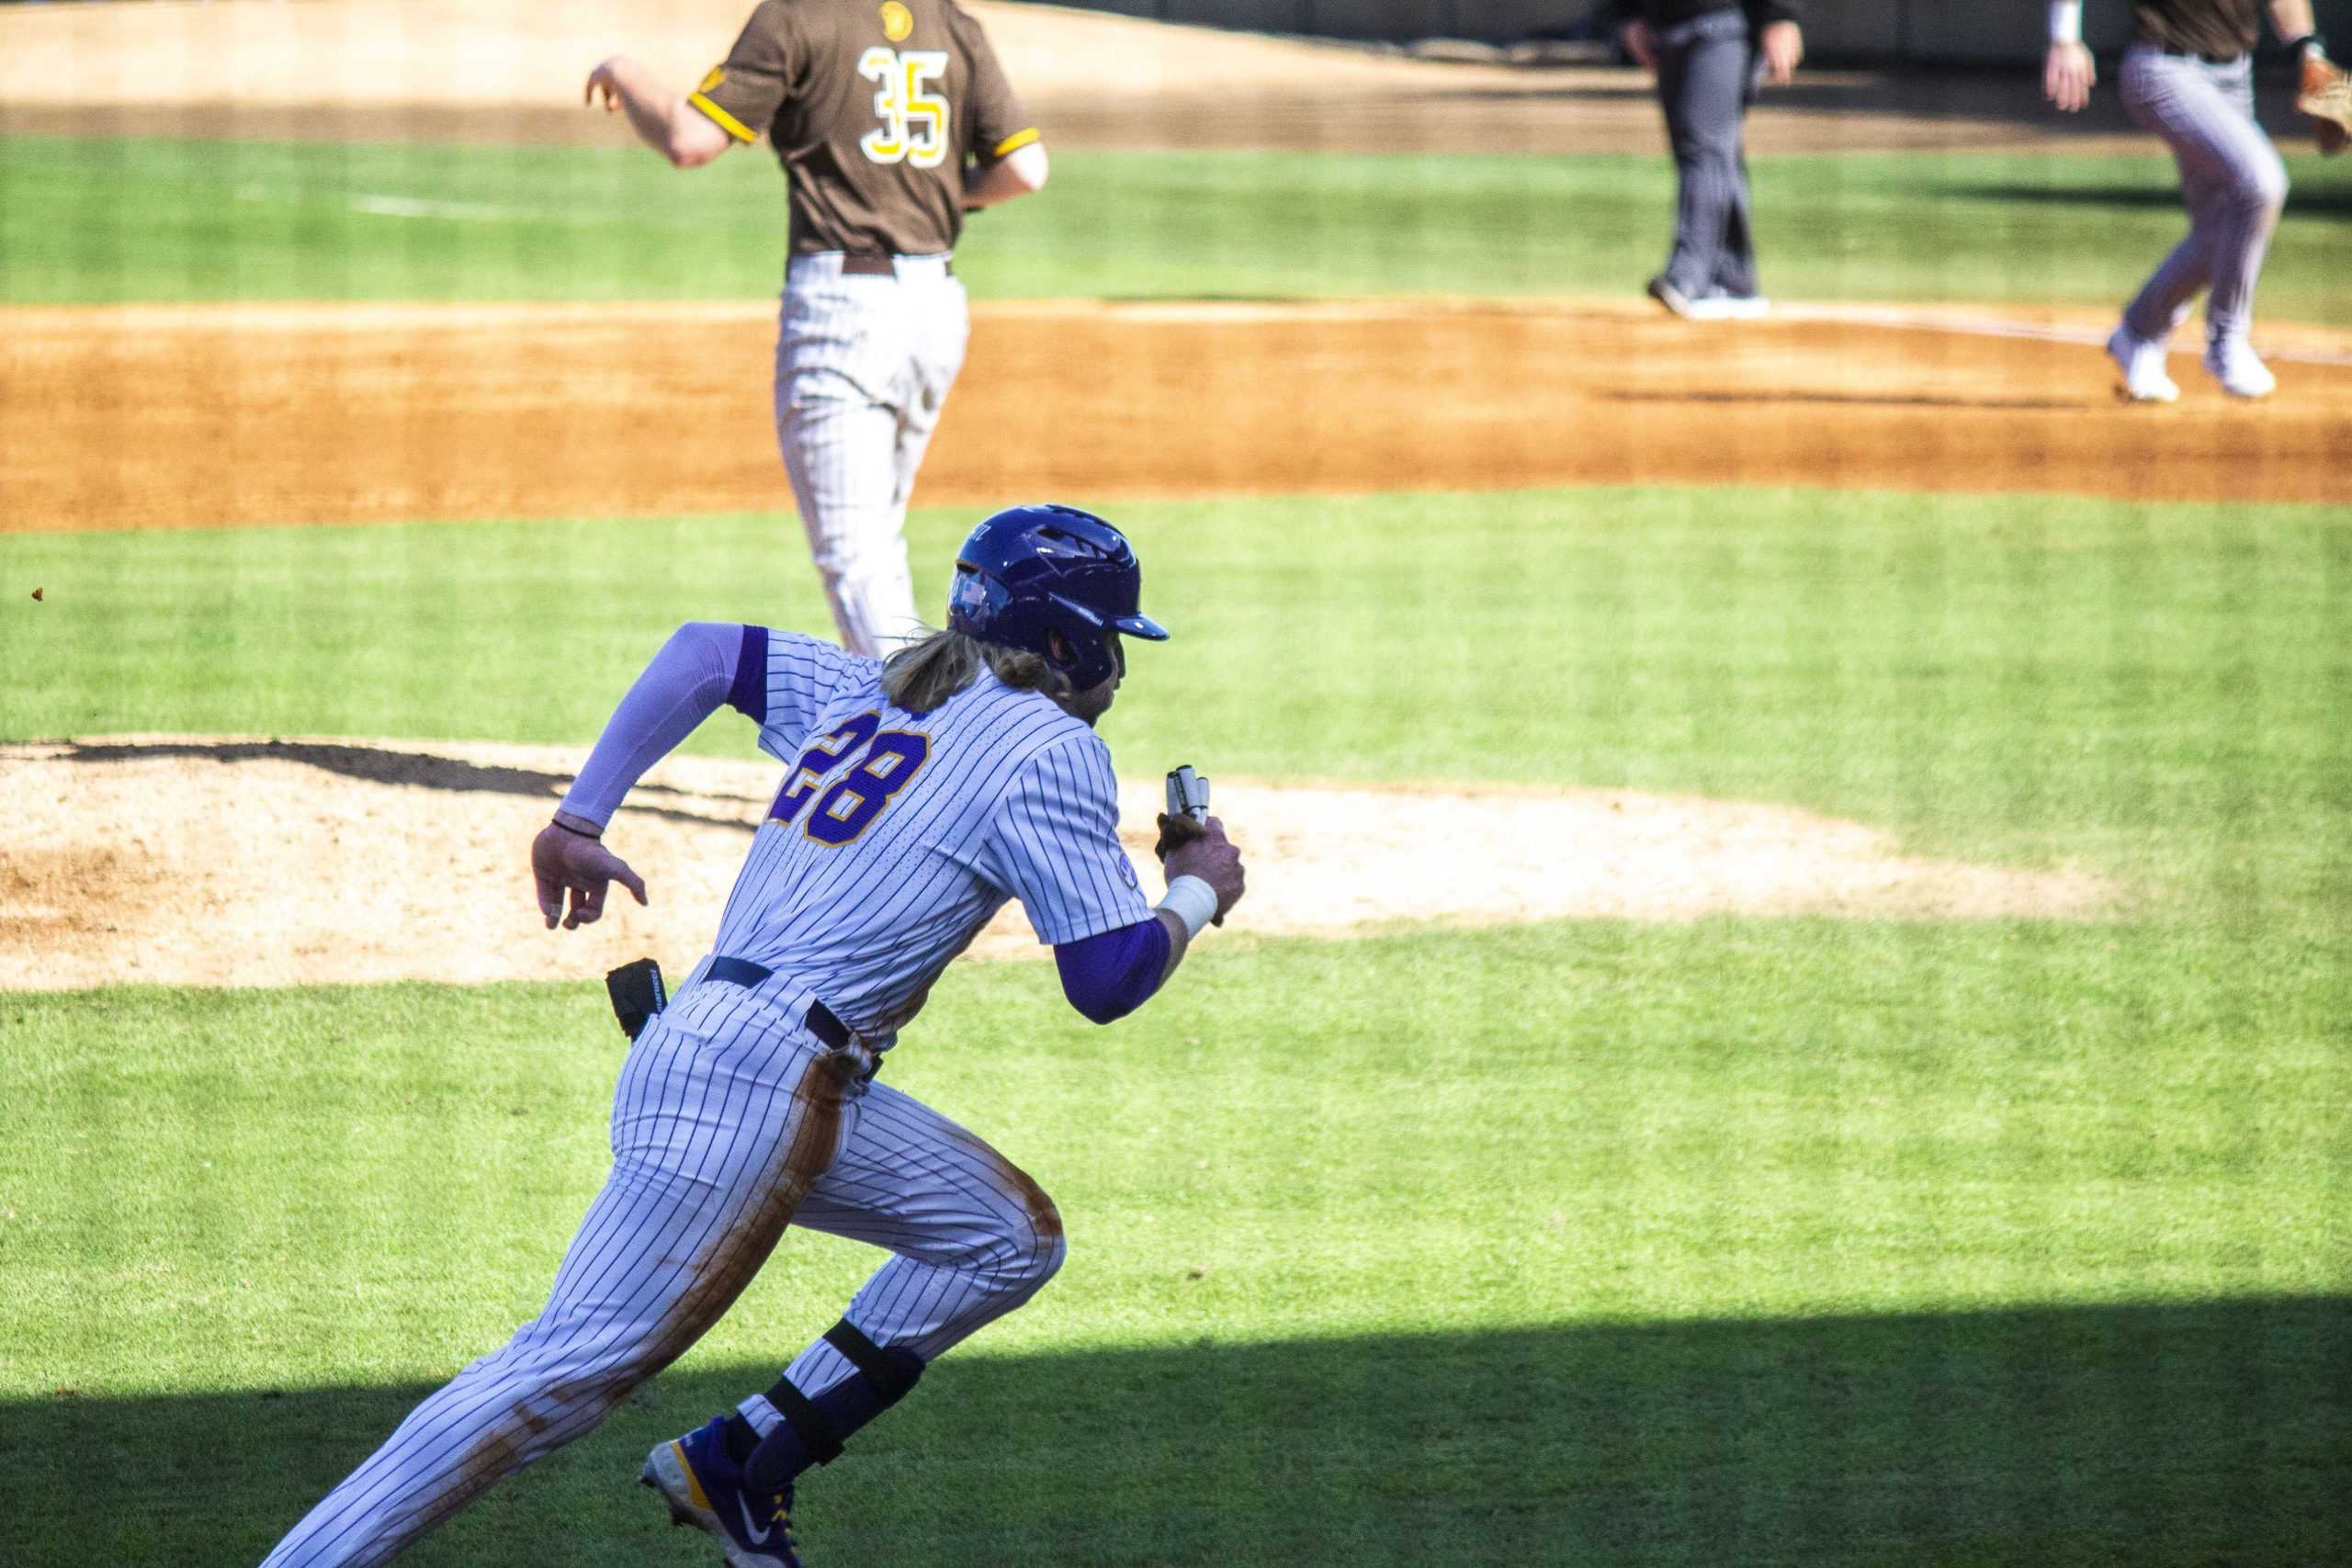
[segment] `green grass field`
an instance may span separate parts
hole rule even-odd
[[[1213,945],[1166,1002],[1110,1032],[1078,1023],[1035,966],[959,972],[892,1062],[892,1078],[989,1133],[1053,1189],[1074,1232],[1074,1263],[1040,1302],[957,1355],[803,1511],[824,1561],[1216,1562],[2320,1562],[2346,1544],[2323,1499],[2352,1438],[2352,1142],[2343,567],[2352,520],[2320,510],[2129,507],[2033,498],[1758,495],[1728,518],[1703,491],[1232,502],[1131,509],[1160,613],[1186,632],[1183,665],[1142,663],[1107,732],[1128,759],[1219,745],[1227,772],[1615,784],[1794,802],[1899,829],[1915,844],[2117,875],[2144,899],[2131,924],[1916,926],[1745,919]],[[0,1473],[32,1562],[254,1557],[423,1391],[528,1315],[603,1166],[603,1111],[619,1055],[594,986],[22,996],[0,1003],[0,1179],[13,1324],[0,1368]],[[0,558],[55,586],[39,618],[11,616],[0,660],[59,674],[10,698],[0,734],[172,728],[585,739],[641,657],[677,617],[820,610],[764,519],[14,537]],[[594,1437],[501,1491],[419,1552],[421,1562],[523,1562],[553,1532],[570,1561],[695,1561],[627,1480],[643,1446],[763,1381],[862,1276],[855,1247],[797,1237],[720,1332]],[[42,1439],[55,1423],[183,1499],[167,1525],[74,1485]],[[1409,571],[1411,538],[1448,537],[1456,571]],[[1334,544],[1309,572],[1277,545],[1312,528]],[[940,554],[960,520],[924,514],[917,552]],[[565,630],[500,610],[554,593]],[[648,551],[676,567],[668,590],[642,592]],[[723,559],[768,563],[713,598]],[[741,750],[741,728],[716,721],[699,745]]]
[[[760,297],[776,288],[783,248],[783,180],[769,157],[738,154],[687,175],[639,151],[72,140],[0,137],[0,303],[197,299],[692,299]],[[1656,156],[1539,157],[1191,152],[1066,154],[1056,158],[1052,197],[978,218],[959,252],[958,267],[979,297],[1626,294],[1656,270],[1670,232],[1671,164]],[[2144,159],[1983,153],[1785,156],[1757,160],[1758,243],[1770,290],[1794,299],[2109,302],[2126,297],[2185,228],[2171,164],[2152,147]],[[2305,154],[2290,160],[2296,188],[2263,276],[2264,311],[2278,319],[2352,324],[2352,298],[2340,287],[2339,234],[2352,206],[2352,169]]]
[[[1107,1033],[1067,1015],[1043,966],[975,969],[944,988],[890,1077],[987,1131],[1053,1190],[1073,1233],[1072,1262],[1039,1302],[959,1352],[808,1494],[802,1529],[827,1561],[975,1562],[2324,1562],[2346,1543],[2327,1476],[2352,1438],[2344,1275],[2344,967],[2264,943],[2199,955],[2091,929],[1914,930],[1730,920],[1684,928],[1584,924],[1352,944],[1233,944],[1204,955],[1178,998]],[[0,1119],[15,1314],[5,1377],[9,1517],[32,1562],[252,1560],[422,1393],[531,1313],[602,1164],[603,1108],[620,1050],[592,986],[15,998]],[[644,1448],[771,1378],[776,1358],[824,1325],[871,1255],[796,1236],[722,1328],[596,1434],[502,1490],[415,1554],[420,1563],[696,1562],[628,1480]]]
[[[2132,505],[2079,499],[1650,489],[1170,503],[1114,508],[1153,562],[1151,601],[1182,642],[1147,650],[1105,730],[1131,757],[1175,756],[1214,734],[1224,772],[1274,778],[1477,779],[1609,785],[1781,801],[1900,829],[1924,847],[2044,864],[2070,855],[2167,885],[2234,875],[2253,896],[2291,886],[2299,902],[2352,899],[2341,825],[2352,798],[2344,586],[2352,577],[2352,516],[2327,507]],[[830,621],[784,520],[740,517],[0,537],[6,579],[44,584],[45,598],[0,618],[0,663],[51,673],[0,691],[0,735],[21,738],[159,730],[509,739],[584,747],[636,671],[680,621],[737,618],[821,631]],[[938,603],[965,513],[920,512],[910,526],[922,600]],[[697,743],[709,751],[751,755],[741,723],[722,713]],[[1419,545],[1442,540],[1447,569],[1428,570]]]
[[[1246,905],[1154,1007],[1101,1031],[1061,1005],[1049,964],[955,971],[887,1070],[1035,1172],[1069,1224],[1071,1261],[1039,1300],[957,1351],[805,1492],[797,1517],[813,1565],[847,1564],[2316,1564],[2351,1558],[2352,1277],[2352,510],[1977,496],[1666,489],[1207,502],[1116,508],[1149,563],[1148,603],[1182,640],[1144,651],[1103,731],[1130,773],[1189,755],[1212,774],[1614,786],[1787,804],[1888,829],[1917,852],[2105,875],[2130,894],[2117,919],[1917,923],[1740,918],[1394,932],[1345,943],[1252,936]],[[254,1562],[426,1391],[531,1315],[598,1181],[619,1043],[593,977],[576,985],[0,993],[0,1563]],[[718,517],[0,537],[0,740],[139,730],[519,739],[581,748],[660,637],[684,618],[826,622],[788,518]],[[773,289],[782,217],[763,158],[682,176],[639,154],[0,140],[0,299],[732,297]],[[1061,158],[1051,197],[977,224],[963,268],[983,293],[1624,292],[1654,265],[1668,193],[1659,161],[1192,156]],[[1987,156],[1759,162],[1771,287],[1820,299],[2112,299],[2179,227],[2161,164]],[[875,1255],[796,1234],[719,1329],[586,1439],[498,1488],[405,1560],[433,1568],[708,1562],[631,1482],[643,1450],[758,1387],[835,1314]],[[2352,322],[2334,262],[2346,172],[2302,163],[2266,287],[2267,311]],[[968,515],[930,512],[910,527],[924,600]],[[748,754],[727,714],[691,744]]]

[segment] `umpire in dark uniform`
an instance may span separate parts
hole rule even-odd
[[[1745,319],[1763,315],[1770,306],[1758,290],[1743,141],[1745,109],[1760,84],[1786,85],[1803,58],[1797,0],[1615,0],[1623,44],[1632,58],[1654,72],[1679,175],[1676,238],[1668,265],[1648,286],[1650,295],[1676,315],[1695,320]]]

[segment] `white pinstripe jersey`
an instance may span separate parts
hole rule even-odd
[[[880,663],[802,635],[770,631],[761,747],[790,768],[728,900],[715,953],[750,960],[797,977],[876,1049],[920,1009],[933,981],[1010,898],[1019,897],[1041,943],[1073,942],[1148,919],[1151,911],[1117,838],[1117,787],[1107,748],[1090,728],[1041,694],[1007,687],[989,671],[938,708],[921,715],[890,705],[880,688]]]

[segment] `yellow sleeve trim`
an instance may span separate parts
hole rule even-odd
[[[732,136],[746,143],[755,142],[758,136],[705,94],[698,91],[689,96],[688,102],[706,115]]]
[[[1001,158],[1015,151],[1038,141],[1041,134],[1037,129],[1030,128],[1020,131],[1009,137],[996,146],[991,154],[992,158]]]

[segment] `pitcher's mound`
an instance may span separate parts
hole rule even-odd
[[[196,737],[128,737],[0,747],[0,783],[11,806],[0,827],[0,988],[80,988],[130,982],[251,986],[413,978],[459,982],[589,977],[647,953],[679,975],[709,946],[725,897],[782,772],[768,763],[673,758],[647,776],[612,827],[609,841],[648,881],[652,904],[640,909],[618,888],[603,923],[576,931],[546,931],[537,909],[526,854],[579,761],[576,750],[460,743]],[[1679,921],[1715,913],[1917,919],[2105,917],[2122,907],[2119,889],[2081,872],[2030,873],[1905,856],[1879,830],[1780,807],[1609,791],[1307,785],[1216,778],[1216,807],[1247,857],[1250,891],[1228,928],[1238,934],[1340,936],[1403,920],[1471,925],[1585,917]],[[1122,785],[1127,844],[1149,890],[1157,779]],[[982,959],[1042,954],[1015,908],[973,944]]]

